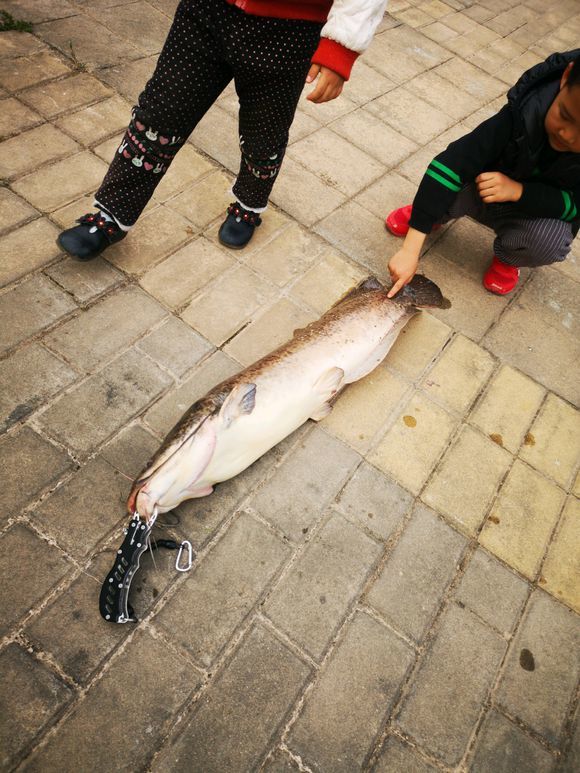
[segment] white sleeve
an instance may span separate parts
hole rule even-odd
[[[328,38],[357,53],[362,53],[369,45],[376,29],[383,17],[388,0],[334,0],[326,23],[321,32],[321,37]]]

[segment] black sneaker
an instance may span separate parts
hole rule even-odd
[[[128,234],[113,221],[104,219],[99,211],[83,215],[77,221],[79,225],[63,231],[57,238],[58,245],[70,255],[80,260],[86,261],[95,258],[111,245],[123,239]]]
[[[245,209],[237,202],[233,202],[227,209],[227,217],[220,227],[218,235],[219,241],[226,246],[233,249],[241,249],[249,242],[253,235],[255,228],[259,226],[262,222],[259,214]]]

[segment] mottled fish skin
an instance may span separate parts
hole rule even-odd
[[[331,307],[322,317],[303,328],[295,331],[292,339],[245,369],[215,386],[202,398],[193,404],[168,434],[159,449],[135,481],[127,504],[129,512],[135,512],[138,493],[147,483],[200,429],[207,422],[215,421],[232,391],[244,384],[255,384],[282,370],[300,354],[310,349],[315,357],[316,351],[331,339],[336,347],[337,337],[344,336],[345,345],[353,343],[348,331],[359,329],[364,331],[379,327],[385,334],[394,333],[393,341],[399,331],[420,307],[448,308],[450,304],[443,296],[436,285],[421,275],[416,275],[411,283],[391,299],[387,298],[388,290],[375,277],[370,277],[362,282]]]

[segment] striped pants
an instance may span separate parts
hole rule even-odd
[[[571,224],[554,218],[525,218],[517,209],[517,203],[508,202],[493,204],[484,204],[479,195],[474,182],[461,190],[448,211],[445,220],[468,216],[493,229],[496,235],[493,247],[495,256],[505,263],[517,267],[535,267],[563,261],[569,253],[574,237]]]

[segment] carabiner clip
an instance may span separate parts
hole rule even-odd
[[[193,551],[191,543],[187,540],[185,540],[180,544],[178,555],[177,555],[175,567],[178,572],[187,572],[191,569],[193,557]],[[187,563],[182,566],[181,564],[181,560],[184,548],[187,548]]]

